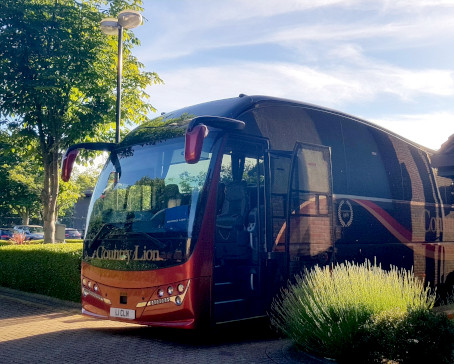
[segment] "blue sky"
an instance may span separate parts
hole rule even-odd
[[[164,81],[165,85],[154,85],[149,88],[150,102],[160,113],[211,100],[238,96],[239,93],[277,96],[311,103],[339,110],[365,119],[385,127],[407,138],[430,148],[437,149],[454,131],[454,0],[222,0],[144,0],[144,24],[134,31],[141,41],[141,46],[135,48],[134,53],[145,66],[146,71],[156,71]]]

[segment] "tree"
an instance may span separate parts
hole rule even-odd
[[[97,181],[99,175],[102,169],[102,165],[96,165],[98,166],[93,166],[82,169],[75,168],[73,172],[73,178],[76,182],[76,185],[79,187],[82,194],[88,190],[93,191]]]
[[[36,158],[37,143],[20,134],[12,134],[5,131],[0,134],[0,206],[6,215],[16,214],[20,216],[23,224],[28,224],[30,217],[36,217],[41,216],[42,206],[40,202],[40,193],[42,186],[43,169],[40,160]]]
[[[106,38],[99,29],[99,23],[104,15],[99,8],[105,1],[95,0],[3,0],[0,6],[0,73],[3,77],[0,81],[0,115],[7,117],[9,130],[26,132],[38,141],[43,169],[43,186],[41,195],[46,242],[53,242],[58,208],[57,199],[59,188],[59,158],[63,149],[74,143],[84,141],[96,141],[113,135],[112,129],[115,122],[116,48],[116,38]],[[138,123],[147,119],[147,114],[154,109],[146,101],[145,89],[149,84],[162,82],[156,74],[142,71],[143,65],[130,53],[133,46],[139,43],[132,33],[127,33],[124,39],[124,82],[122,110],[123,124]],[[108,13],[116,14],[126,7],[140,10],[141,0],[118,0],[108,2]]]
[[[86,192],[88,191],[92,192],[95,186],[101,170],[99,165],[98,167],[87,168],[82,171],[75,168],[72,174],[72,178],[69,182],[60,183],[60,189],[58,197],[58,215],[59,219],[70,219],[73,217],[75,210],[75,203],[80,199],[86,197]]]
[[[8,175],[9,179],[8,192],[5,197],[7,201],[9,209],[20,216],[22,220],[22,224],[29,224],[30,217],[41,215],[42,205],[40,202],[40,191],[42,188],[42,180],[39,175],[34,174],[31,170],[26,169],[31,165],[24,162],[16,166],[8,168]]]
[[[22,133],[12,134],[4,133],[0,135],[0,205],[6,213],[18,215],[22,218],[22,224],[29,224],[30,217],[41,218],[43,214],[43,206],[40,202],[40,197],[43,186],[43,167],[37,151],[38,147],[36,141],[27,137],[20,135]],[[57,199],[57,214],[63,214],[70,209],[81,195],[81,187],[77,181],[63,184],[59,184],[59,191]],[[83,182],[91,180],[88,176],[81,179]]]
[[[59,183],[59,191],[57,199],[57,214],[56,212],[57,217],[64,215],[67,211],[71,210],[74,205],[77,201],[82,195],[80,188],[75,181],[69,181],[66,183]]]

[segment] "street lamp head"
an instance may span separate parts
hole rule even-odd
[[[101,21],[100,26],[103,32],[108,35],[118,35],[118,52],[117,75],[117,89],[116,112],[116,120],[115,141],[118,145],[120,141],[120,131],[121,109],[121,79],[123,56],[122,44],[123,40],[123,29],[132,29],[142,24],[142,16],[138,11],[132,10],[123,10],[118,15],[118,19],[114,18],[106,18]]]
[[[106,18],[101,21],[100,26],[100,27],[103,32],[104,33],[108,35],[118,35],[119,24],[117,19],[113,18]]]
[[[127,9],[122,11],[118,14],[118,22],[123,28],[127,29],[131,29],[141,25],[142,21],[142,16],[138,11],[134,10]]]

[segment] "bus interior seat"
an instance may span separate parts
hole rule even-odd
[[[224,194],[224,200],[221,212],[221,216],[225,216],[228,215],[233,216],[244,217],[246,212],[248,196],[247,195],[247,187],[244,181],[238,182],[233,182],[225,186]]]

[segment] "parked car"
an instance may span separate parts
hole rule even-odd
[[[44,237],[44,230],[42,226],[36,225],[17,225],[13,227],[14,231],[14,232],[21,233],[25,234],[27,240],[34,240],[43,239]]]
[[[71,228],[66,228],[65,231],[65,239],[81,239],[81,234],[77,229]]]
[[[0,228],[0,240],[10,240],[12,237],[14,233],[14,230],[10,228]]]

